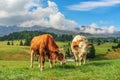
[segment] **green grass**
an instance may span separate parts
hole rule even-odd
[[[30,51],[29,46],[18,46],[18,41],[14,41],[14,45],[13,46],[11,45],[7,45],[7,41],[0,41],[0,60],[29,60],[30,58]]]
[[[112,49],[112,46],[116,44],[115,43],[107,42],[108,43],[104,43],[100,45],[99,46],[95,44],[96,53],[99,54],[104,54],[109,50],[107,49]]]
[[[7,42],[8,41],[0,41],[0,60],[29,60],[30,58],[30,51],[29,46],[19,46],[19,42],[21,41],[15,40],[14,43],[13,47],[12,45],[9,45],[8,47]],[[109,48],[110,49],[112,50],[111,47],[112,46],[116,44],[114,43],[107,42],[109,43],[104,43],[98,46],[99,45],[94,44],[96,52],[96,59],[104,59],[103,57],[104,55],[107,56],[105,55]],[[71,46],[67,44],[69,43],[67,42],[62,42],[56,41],[57,45],[61,48],[64,48],[64,51],[67,51],[69,47],[70,50],[71,48]],[[116,55],[119,56],[119,55],[120,54]],[[115,59],[115,56],[114,57]]]
[[[61,48],[65,46],[66,45],[68,45],[68,42],[63,42],[57,41],[56,44],[60,46],[58,47],[62,47]]]
[[[30,50],[29,46],[19,46],[19,42],[17,39],[15,42],[14,40],[14,45],[13,46],[11,45],[7,45],[7,41],[0,41],[0,60],[30,60]],[[58,44],[60,48],[65,48],[64,45],[67,45],[67,42],[57,42],[57,44]]]
[[[56,63],[54,67],[51,69],[49,68],[49,64],[47,61],[45,64],[45,70],[42,72],[39,70],[38,65],[35,61],[34,66],[35,67],[31,69],[29,68],[30,62],[28,61],[0,61],[0,80],[119,80],[120,78],[120,69],[119,64],[120,66],[120,60],[104,60],[100,61],[90,61],[80,67],[75,67],[75,62],[68,62],[63,68],[60,64]]]
[[[116,60],[108,60],[92,61],[88,61],[87,64],[83,65],[80,67],[75,67],[75,62],[67,62],[67,63],[63,68],[60,64],[56,63],[54,67],[51,69],[49,68],[49,64],[47,61],[45,64],[45,69],[42,73],[38,67],[38,63],[36,61],[34,64],[34,68],[30,69],[29,66],[30,66],[30,62],[27,60],[30,60],[30,53],[29,46],[18,46],[19,42],[20,41],[14,41],[14,45],[13,46],[9,45],[11,46],[6,45],[7,43],[7,41],[0,41],[0,80],[119,80],[120,78],[120,59]],[[100,55],[106,54],[107,50],[112,48],[111,47],[112,45],[116,45],[113,43],[105,43],[98,46],[95,44],[96,53],[97,57],[95,58],[103,58]],[[67,49],[67,48],[71,46],[68,46],[68,42],[57,42],[57,43],[61,49],[62,47]],[[111,55],[112,57],[114,52],[111,52],[111,54],[105,55],[111,59],[110,57]],[[119,56],[119,52],[117,55],[118,56]],[[116,58],[116,54],[114,55]],[[112,59],[114,59],[113,57]]]
[[[14,42],[13,40],[14,46],[18,46],[20,44],[20,40],[14,40]],[[8,45],[7,44],[8,41],[0,41],[0,46]],[[12,41],[11,41],[9,41],[11,45]],[[23,41],[24,43],[24,40]]]
[[[107,56],[106,58],[104,57],[107,53],[109,48],[111,51],[112,51],[112,46],[115,46],[116,44],[111,42],[107,42],[107,43],[100,44],[99,46],[96,44],[94,44],[96,53],[96,59],[107,59]],[[117,56],[114,56],[115,59]],[[115,53],[115,52],[111,52],[114,53]],[[110,58],[109,57],[109,59],[110,59]]]

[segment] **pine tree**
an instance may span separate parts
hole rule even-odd
[[[120,48],[120,40],[117,45],[117,48]]]
[[[14,42],[12,40],[11,45],[14,45]]]
[[[118,39],[116,38],[114,38],[113,41],[114,43],[118,43]]]
[[[70,57],[70,52],[69,47],[66,52],[68,57]]]
[[[70,40],[68,43],[68,46],[71,46]]]
[[[7,45],[10,45],[10,42],[8,40]]]
[[[101,43],[99,42],[97,43],[98,47]]]
[[[29,37],[28,36],[25,40],[25,41],[24,45],[27,46],[29,46],[31,41],[31,38]]]
[[[23,42],[24,41],[20,40],[20,46],[23,46]]]

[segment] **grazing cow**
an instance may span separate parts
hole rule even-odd
[[[82,63],[85,64],[87,52],[88,45],[89,46],[92,44],[88,44],[88,40],[86,36],[76,35],[72,41],[71,46],[72,51],[74,55],[76,63],[76,66],[78,66],[82,64]]]
[[[56,44],[53,38],[50,34],[42,34],[44,35],[37,36],[32,39],[30,47],[31,53],[31,63],[30,67],[33,67],[33,63],[34,55],[38,55],[39,56],[38,60],[39,62],[39,66],[41,70],[41,72],[44,68],[45,56],[47,55],[50,62],[50,65],[51,69],[56,60],[58,60],[61,64],[65,64],[65,54],[63,50],[59,49],[59,48]]]

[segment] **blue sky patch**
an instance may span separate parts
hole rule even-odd
[[[31,7],[30,7],[28,11],[31,12],[32,12],[38,8],[38,6],[33,6]]]

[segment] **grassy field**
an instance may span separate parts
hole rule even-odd
[[[0,60],[30,60],[30,50],[29,46],[19,46],[19,41],[15,40],[17,41],[14,41],[14,45],[7,45],[7,41],[0,41]],[[62,48],[64,47],[62,46],[69,44],[66,42],[57,42],[57,43],[61,49]]]
[[[112,55],[110,56],[115,55],[113,54],[117,52],[112,51],[112,46],[113,46],[117,45],[115,43],[107,42],[108,43],[104,43],[98,46],[97,44],[94,44],[96,52],[96,58],[99,59],[110,59],[109,56],[107,56],[108,54],[107,53],[109,48],[112,52]],[[120,58],[117,54],[116,56],[113,57],[115,58],[119,57]],[[106,57],[104,57],[105,55]],[[113,59],[112,57],[111,59]],[[120,51],[119,50],[119,52],[120,52]],[[110,52],[110,54],[111,54],[111,53]],[[120,54],[119,53],[119,55],[120,55]]]
[[[108,43],[104,43],[98,46],[99,45],[93,44],[95,45],[96,53],[99,54],[105,54],[106,51],[107,53],[108,49],[112,49],[112,46],[116,44],[115,43],[107,42]]]
[[[30,60],[30,51],[29,46],[19,46],[20,41],[16,40],[15,42],[14,40],[14,45],[13,46],[11,45],[7,45],[7,41],[0,41],[0,60]],[[109,43],[105,43],[98,46],[99,45],[94,44],[96,52],[96,59],[110,59],[110,56],[114,55],[115,56],[111,58],[113,59],[117,57],[120,58],[120,54],[118,54],[120,51],[118,52],[116,52],[112,51],[109,55],[107,54],[106,56],[106,51],[107,53],[108,49],[112,50],[111,47],[112,46],[116,44],[114,43],[113,43],[107,42]],[[64,48],[65,52],[68,48],[70,49],[70,46],[68,44],[68,42],[56,42],[60,48]],[[117,54],[117,55],[116,57],[113,53]],[[103,57],[104,56],[106,57]]]
[[[7,45],[7,41],[0,41],[0,60],[29,60],[30,56],[30,50],[28,46],[19,46],[19,45],[18,41],[14,41],[14,45],[13,46],[11,45]]]
[[[38,63],[36,61],[34,64],[34,68],[31,69],[29,68],[30,64],[29,59],[30,61],[30,51],[29,46],[19,46],[19,41],[14,41],[14,45],[6,45],[7,43],[7,41],[0,41],[0,80],[120,80],[120,48],[117,52],[113,51],[106,53],[108,49],[111,49],[111,46],[116,44],[112,43],[105,43],[98,46],[95,44],[94,44],[96,51],[96,59],[88,61],[87,60],[87,64],[83,65],[80,67],[75,67],[75,62],[67,62],[67,63],[64,67],[57,63],[55,65],[52,69],[49,68],[49,64],[47,61],[45,64],[45,70],[42,72],[40,71],[38,67]],[[70,48],[70,46],[68,46],[68,42],[57,42],[58,46],[61,48]],[[115,59],[117,60],[100,60],[102,59]],[[117,56],[117,59],[116,58]],[[99,60],[96,60],[97,59]]]
[[[73,62],[68,62],[63,68],[60,64],[56,63],[54,67],[51,69],[49,68],[49,64],[47,61],[45,64],[45,70],[42,72],[39,70],[37,62],[34,63],[34,68],[30,69],[29,67],[30,63],[29,61],[2,61],[1,59],[0,64],[0,80],[120,80],[120,61],[119,59],[117,60],[108,60],[94,61],[90,61],[80,67],[75,67],[75,63]]]

